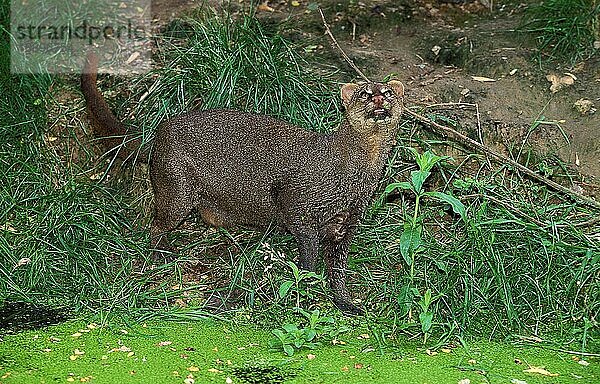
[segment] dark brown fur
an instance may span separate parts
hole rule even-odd
[[[300,255],[299,262],[301,268],[314,272],[320,251],[323,255],[335,304],[346,313],[362,313],[353,303],[346,287],[346,273],[348,249],[361,217],[377,185],[395,138],[402,107],[403,86],[399,81],[387,83],[347,84],[342,88],[342,96],[346,109],[345,118],[338,130],[330,134],[311,132],[272,117],[230,110],[209,110],[192,112],[171,119],[157,129],[150,166],[155,205],[151,236],[157,249],[168,248],[164,235],[172,230],[195,208],[207,224],[225,227],[239,225],[262,229],[275,224],[288,230],[297,240]],[[126,129],[113,115],[96,87],[96,63],[92,57],[82,75],[82,89],[86,99],[96,135],[114,137],[105,141],[110,150],[121,142]],[[130,152],[132,146],[127,146],[118,153],[122,158]]]

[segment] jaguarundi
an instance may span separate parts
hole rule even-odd
[[[392,80],[387,83],[346,84],[340,89],[345,111],[344,120],[336,131],[326,134],[309,131],[272,117],[233,110],[217,109],[190,112],[171,119],[156,130],[150,164],[150,176],[154,194],[154,216],[151,228],[151,241],[157,253],[168,248],[165,234],[176,228],[194,208],[206,223],[217,227],[244,226],[260,229],[275,225],[290,232],[297,242],[299,253],[299,267],[314,272],[320,251],[324,259],[333,302],[339,309],[348,314],[359,314],[364,312],[353,304],[346,285],[346,272],[349,247],[359,222],[375,190],[395,140],[403,105],[404,86],[401,82]],[[81,85],[94,133],[102,140],[108,149],[118,151],[118,157],[125,158],[131,154],[139,143],[122,143],[127,130],[112,113],[96,85],[98,58],[90,53],[81,76]]]

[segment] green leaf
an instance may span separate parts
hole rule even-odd
[[[427,289],[424,296],[424,300],[426,307],[430,307],[429,306],[431,303],[432,296],[431,289]]]
[[[287,261],[288,264],[292,270],[294,277],[297,280],[295,281],[299,281],[299,274],[300,272],[298,267],[294,262],[290,261]]]
[[[412,256],[416,250],[420,247],[421,243],[420,229],[417,227],[409,227],[404,230],[401,236],[399,245],[401,254],[405,261],[409,266],[412,264]]]
[[[429,332],[432,326],[433,314],[432,312],[423,312],[419,314],[419,320],[421,324],[422,332],[425,333]]]
[[[397,183],[392,183],[388,185],[385,189],[384,194],[388,194],[392,192],[396,189],[401,189],[408,190],[412,189],[411,184],[408,182],[395,182]]]
[[[287,332],[290,333],[298,331],[298,329],[297,325],[293,324],[286,324],[281,327]]]
[[[463,220],[466,221],[466,209],[463,203],[459,200],[451,195],[440,192],[435,191],[431,192],[426,192],[425,194],[443,202],[450,204],[454,212],[460,215]]]
[[[416,158],[417,165],[418,165],[420,170],[427,172],[431,170],[433,166],[445,158],[437,155],[430,151],[427,151],[422,154],[417,155]]]
[[[403,317],[407,315],[412,307],[414,296],[413,292],[409,284],[401,287],[398,294],[397,299],[400,311],[400,316]]]
[[[293,356],[294,352],[294,348],[290,345],[288,344],[284,344],[283,347],[284,352],[289,356]]]
[[[285,340],[285,336],[281,330],[279,329],[275,329],[271,331],[279,340],[283,342]]]
[[[284,282],[280,285],[278,293],[279,293],[279,297],[282,299],[285,297],[292,286],[294,282],[289,280]]]
[[[411,171],[411,181],[415,192],[420,195],[422,190],[422,188],[424,181],[428,178],[431,173],[428,171],[419,170],[417,171]]]
[[[315,330],[311,329],[307,329],[305,333],[305,340],[307,341],[311,341],[315,338],[316,334],[317,334]]]

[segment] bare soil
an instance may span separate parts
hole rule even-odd
[[[407,90],[406,106],[430,106],[425,112],[453,119],[458,130],[552,177],[553,167],[566,173],[577,172],[583,174],[582,193],[591,192],[600,175],[600,113],[582,113],[575,108],[575,103],[582,98],[591,101],[595,108],[600,108],[600,59],[596,58],[570,67],[561,63],[547,64],[541,69],[534,61],[535,41],[517,32],[526,4],[512,1],[494,1],[490,10],[489,1],[371,0],[346,2],[326,0],[317,2],[323,9],[336,39],[360,68],[373,80],[380,80],[392,74],[405,83]],[[267,25],[282,25],[292,39],[314,41],[314,51],[308,53],[340,67],[346,73],[354,73],[333,48],[324,34],[320,16],[309,1],[268,1],[257,9],[257,15]],[[199,5],[187,0],[154,0],[153,13],[160,22],[165,22]],[[576,79],[574,84],[552,94],[547,76],[552,73],[562,76],[570,72]],[[208,4],[217,9],[226,6],[247,9],[249,1],[232,3],[213,1]],[[484,77],[494,80],[487,82],[477,81],[473,76]]]

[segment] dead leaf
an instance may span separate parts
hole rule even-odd
[[[24,265],[30,264],[32,260],[29,258],[21,258],[13,268],[14,269],[16,269]]]
[[[83,355],[86,353],[83,351],[78,350],[80,349],[75,349],[74,351],[74,355]]]
[[[583,366],[589,366],[590,363],[585,360],[582,359],[578,361],[578,365],[579,364]]]
[[[357,337],[357,339],[368,339],[370,338],[369,334],[365,334],[367,333],[363,334],[362,334]]]
[[[225,383],[228,384],[233,384],[233,380],[229,377],[228,376],[225,380]]]
[[[223,372],[215,368],[210,368],[209,367],[208,372],[215,373],[223,373]]]
[[[554,377],[559,376],[559,374],[557,373],[552,373],[548,371],[543,367],[539,367],[531,366],[531,367],[523,371],[523,372],[527,373],[531,373],[540,374],[545,376]]]
[[[474,359],[470,359],[469,361],[468,359],[468,364],[473,365],[477,364],[477,361]]]
[[[432,356],[434,356],[438,354],[436,351],[432,351],[429,349],[428,349],[425,351],[427,355]]]
[[[350,371],[349,370],[348,366],[344,366],[340,369],[343,371],[346,372]]]
[[[527,382],[522,380],[515,379],[511,379],[511,384],[527,384]]]
[[[313,360],[317,357],[313,354],[308,354],[307,357],[308,360]]]
[[[363,364],[357,363],[355,363],[354,368],[357,369],[361,369],[363,368]]]
[[[276,10],[273,8],[268,5],[268,1],[265,1],[257,6],[257,10],[260,11],[274,12]]]
[[[457,384],[469,384],[471,383],[470,379],[467,378],[459,380]]]
[[[474,81],[483,82],[494,82],[497,80],[489,78],[480,76],[471,76]]]
[[[452,352],[451,349],[447,348],[441,348],[441,351],[444,353],[450,353]]]
[[[83,335],[81,334],[83,333],[77,332],[71,335],[71,336],[75,338],[77,338]]]
[[[140,54],[139,52],[135,52],[130,55],[130,57],[126,60],[126,64],[130,64],[140,56]]]
[[[514,68],[516,69],[511,70],[509,73],[511,76],[515,75],[518,70],[519,69]]]
[[[191,366],[187,368],[189,370],[187,371],[194,372],[198,372],[199,370],[199,368],[195,366]]]
[[[184,380],[184,384],[194,384],[195,382],[196,381],[192,378],[187,378],[185,379]]]
[[[132,357],[134,354],[134,352],[132,351],[130,352],[128,352],[127,357]]]
[[[594,114],[597,111],[592,101],[588,99],[581,98],[574,103],[574,108],[582,115],[590,114]]]
[[[172,341],[162,341],[158,343],[157,342],[157,346],[162,347],[160,346],[165,346],[173,344],[172,343]]]
[[[300,4],[300,2],[295,0],[291,2],[291,5],[294,7],[298,7]]]
[[[572,85],[576,79],[575,75],[569,74],[564,75],[566,76],[560,76],[556,74],[552,73],[546,76],[547,80],[551,82],[550,90],[553,94],[557,92],[564,87]]]

